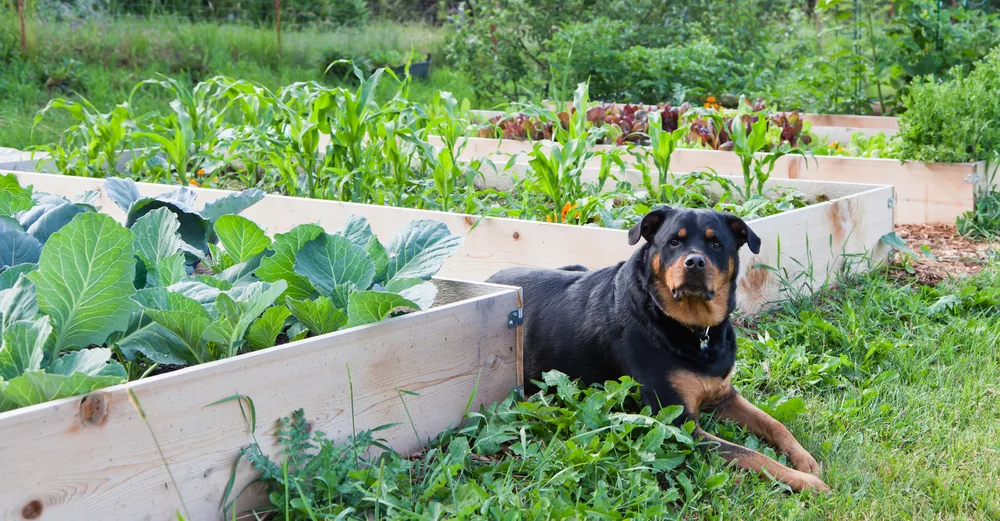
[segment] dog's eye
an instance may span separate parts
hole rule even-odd
[[[720,249],[722,246],[720,242],[718,241],[713,241],[711,245],[714,249]]]
[[[675,247],[680,245],[680,241],[677,239],[673,239],[669,242],[670,246],[671,246]]]

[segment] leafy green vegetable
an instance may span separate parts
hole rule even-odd
[[[374,291],[361,291],[351,294],[348,309],[348,317],[347,328],[377,322],[383,320],[393,313],[402,312],[417,311],[421,308],[415,303],[399,295],[393,293]]]
[[[20,186],[15,175],[11,174],[0,175],[0,216],[12,216],[16,213],[30,209],[34,204],[32,200],[32,191],[30,187],[24,188]]]
[[[46,206],[40,205],[36,207],[38,209],[47,208],[42,214],[27,227],[26,232],[43,244],[50,238],[52,234],[66,226],[76,215],[94,210],[88,206],[78,203],[72,203],[67,202],[52,206]]]
[[[247,334],[247,341],[251,349],[256,350],[267,348],[275,345],[277,336],[281,333],[284,328],[286,319],[291,315],[291,311],[287,308],[282,306],[276,306],[266,310],[250,327]]]
[[[3,250],[5,263],[0,275],[0,411],[112,385],[150,373],[154,364],[174,366],[201,363],[275,345],[283,333],[291,341],[336,331],[349,324],[362,325],[433,304],[436,286],[420,278],[397,278],[382,285],[374,280],[388,270],[388,254],[363,218],[352,218],[342,235],[328,235],[317,225],[302,225],[271,241],[260,227],[245,218],[222,212],[242,209],[260,198],[252,193],[224,199],[207,211],[222,248],[210,243],[208,233],[198,235],[211,252],[211,259],[185,241],[185,221],[202,230],[209,219],[190,209],[195,195],[186,189],[152,198],[143,198],[133,182],[111,179],[104,185],[110,198],[129,211],[131,228],[125,228],[106,215],[96,213],[90,205],[97,194],[87,193],[71,201],[57,196],[34,194],[34,206],[18,214],[18,221],[0,233],[18,246]],[[429,276],[448,234],[446,226],[427,234],[407,230],[393,242],[407,257],[401,268]],[[216,271],[216,275],[190,274],[195,269],[186,262],[191,255]],[[37,229],[43,242],[18,228]]]
[[[25,372],[40,370],[44,359],[44,344],[52,330],[46,316],[35,321],[27,320],[16,322],[5,327],[2,336],[2,349],[0,349],[0,377],[7,380],[13,380]]]
[[[212,203],[207,204],[201,212],[194,209],[195,193],[185,186],[173,192],[150,197],[142,197],[133,181],[120,178],[110,178],[104,182],[104,187],[109,196],[127,215],[126,226],[130,228],[137,223],[140,218],[158,209],[164,208],[173,213],[179,222],[178,230],[182,240],[181,246],[188,254],[188,262],[192,263],[209,252],[209,246],[217,241],[214,226],[216,220],[224,216],[240,212],[251,206],[263,198],[263,191],[251,189],[229,195]]]
[[[181,294],[161,288],[143,290],[137,293],[135,299],[149,318],[174,336],[165,335],[159,328],[147,332],[143,338],[148,338],[154,334],[165,340],[159,344],[154,336],[153,341],[135,348],[157,363],[182,365],[203,363],[212,360],[204,338],[213,318],[207,310],[198,302]]]
[[[250,326],[287,288],[287,284],[283,281],[268,283],[258,281],[243,287],[236,288],[218,295],[215,305],[215,319],[205,332],[205,339],[218,343],[229,356],[234,356],[237,348],[242,344],[244,335]]]
[[[337,330],[345,325],[348,320],[348,316],[343,310],[336,308],[330,299],[325,297],[320,297],[314,300],[297,300],[288,296],[287,305],[293,315],[314,335],[326,334]]]
[[[8,268],[15,265],[25,263],[37,263],[40,257],[42,250],[42,244],[36,239],[27,233],[19,231],[12,230],[10,231],[0,231],[0,269]]]
[[[224,197],[212,202],[206,204],[201,213],[214,226],[221,217],[228,215],[235,215],[240,213],[263,199],[265,194],[262,190],[251,188],[240,192],[228,194]],[[210,243],[215,241],[210,238]]]
[[[273,255],[263,258],[256,274],[262,281],[273,282],[284,280],[289,284],[284,296],[299,299],[305,299],[314,296],[316,292],[307,279],[295,273],[294,268],[296,255],[305,244],[320,236],[324,231],[320,226],[312,224],[303,224],[297,226],[289,232],[276,235],[272,247]]]
[[[181,247],[182,241],[178,232],[180,224],[176,216],[168,208],[159,208],[148,213],[137,220],[131,229],[135,236],[135,254],[149,269],[157,266],[160,262],[176,253]]]
[[[346,307],[342,294],[344,286],[360,289],[367,289],[372,285],[375,273],[375,267],[370,257],[364,250],[343,236],[324,234],[305,244],[299,251],[294,264],[295,273],[306,279],[323,295],[331,298],[338,307]]]
[[[15,322],[3,332],[0,350],[0,411],[4,411],[89,392],[96,389],[125,382],[125,372],[121,365],[111,360],[111,350],[103,348],[70,353],[60,358],[53,355],[45,357],[45,345],[53,330],[46,315],[35,320]]]
[[[0,291],[11,288],[18,280],[21,274],[28,273],[37,269],[37,265],[32,263],[23,263],[12,266],[1,272],[0,273]]]
[[[38,305],[36,299],[36,291],[34,286],[26,276],[19,276],[14,285],[7,289],[0,290],[0,331],[4,330],[14,322],[33,319],[38,311]]]
[[[126,327],[134,305],[130,299],[135,291],[132,283],[135,272],[133,254],[134,234],[106,215],[88,213],[79,215],[68,225],[54,234],[43,249],[38,270],[27,274],[37,289],[39,309],[51,318],[55,335],[54,352],[103,344],[110,334]]]
[[[418,279],[401,279],[397,278],[385,286],[385,290],[389,292],[396,293],[405,298],[419,305],[420,309],[429,309],[433,304],[437,294],[437,287],[431,282]]]
[[[243,263],[264,252],[271,244],[264,231],[252,222],[245,218],[237,215],[225,215],[218,218],[214,228],[227,254],[232,258],[235,263]]]
[[[419,220],[410,222],[394,235],[387,249],[388,261],[386,277],[389,282],[397,279],[416,278],[427,280],[438,271],[444,262],[462,246],[462,237],[450,233],[446,225],[438,221],[426,220]]]

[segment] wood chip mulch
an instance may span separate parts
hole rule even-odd
[[[940,224],[925,224],[923,225],[897,225],[896,232],[907,244],[911,249],[920,254],[924,245],[930,248],[930,256],[918,255],[912,262],[915,274],[910,274],[903,270],[893,270],[897,277],[913,280],[921,284],[934,285],[944,280],[975,274],[982,270],[989,259],[997,257],[1000,252],[1000,245],[996,242],[977,242],[959,235],[954,225]]]

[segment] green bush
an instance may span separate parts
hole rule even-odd
[[[563,95],[579,82],[589,80],[592,96],[606,99],[659,102],[685,91],[691,94],[745,87],[744,75],[736,63],[759,69],[773,35],[761,27],[774,21],[784,9],[773,2],[756,1],[728,3],[709,0],[612,0],[600,4],[593,0],[471,0],[461,5],[453,19],[455,30],[449,42],[449,60],[470,78],[478,95],[517,101],[531,96],[554,97]]]
[[[924,161],[960,162],[985,159],[1000,149],[1000,47],[997,47],[969,73],[959,66],[950,72],[952,79],[942,82],[926,77],[915,79],[905,100],[907,110],[899,119],[900,155],[909,159]]]
[[[447,45],[448,58],[471,82],[476,92],[488,99],[516,101],[536,95],[547,95],[551,71],[543,57],[549,50],[551,38],[561,24],[569,23],[574,16],[585,17],[587,0],[566,0],[564,9],[555,9],[557,2],[547,1],[537,3],[526,0],[470,0],[467,4],[463,4],[453,18],[454,31]]]

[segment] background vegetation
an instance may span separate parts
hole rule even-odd
[[[27,42],[22,50],[15,0],[0,0],[0,67],[0,146],[22,147],[51,141],[65,121],[53,121],[31,134],[32,115],[52,97],[80,92],[102,110],[110,108],[133,83],[158,71],[193,83],[220,73],[273,86],[307,80],[340,81],[342,69],[324,76],[325,67],[338,58],[353,59],[367,67],[394,65],[432,55],[433,74],[410,95],[428,100],[437,89],[449,90],[483,108],[504,102],[568,97],[578,82],[589,80],[592,99],[654,103],[690,101],[699,104],[710,95],[732,104],[739,94],[764,97],[781,108],[833,113],[901,113],[914,108],[931,114],[917,119],[927,122],[968,116],[986,118],[987,113],[962,105],[967,94],[948,86],[948,102],[933,103],[932,86],[962,77],[1000,41],[1000,17],[993,2],[939,2],[931,0],[753,0],[745,2],[655,0],[595,2],[591,0],[420,0],[306,0],[283,3],[281,45],[277,40],[273,1],[232,1],[25,0]],[[937,144],[947,150],[926,152],[947,159],[957,144]],[[974,140],[989,150],[988,138]],[[954,132],[951,141],[968,136]]]

